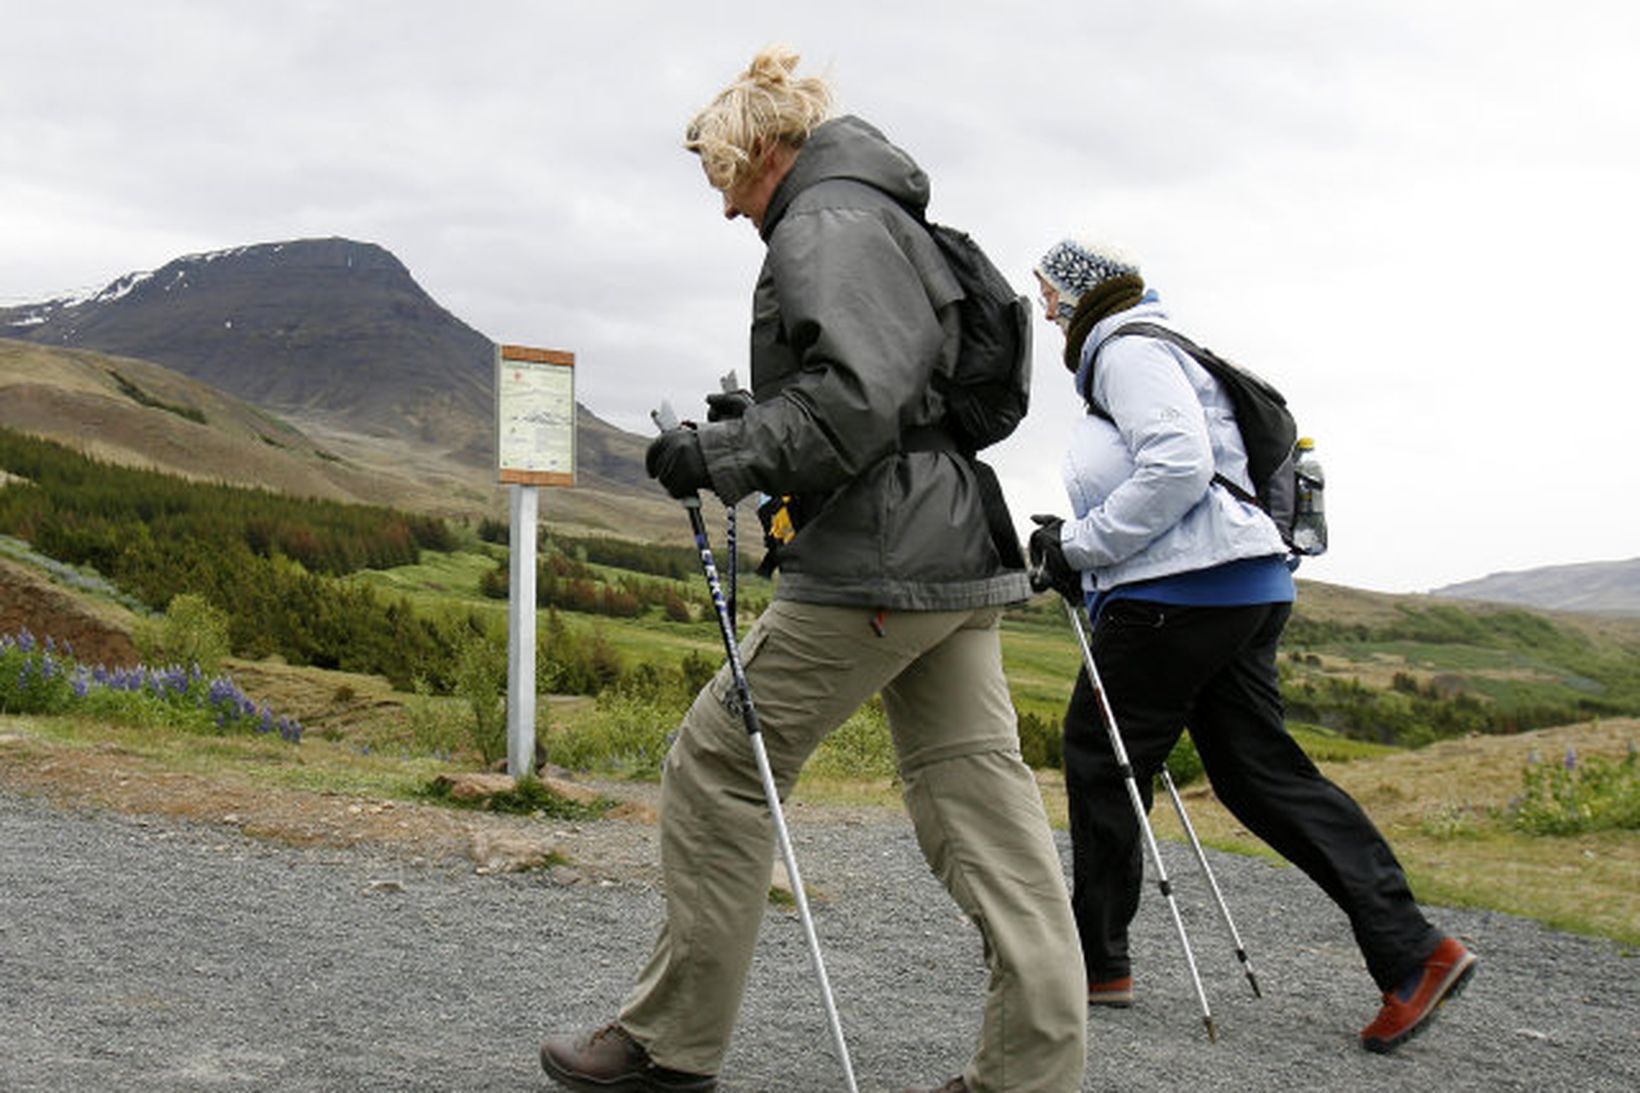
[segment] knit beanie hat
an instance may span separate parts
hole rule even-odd
[[[1060,318],[1070,318],[1082,296],[1101,284],[1123,276],[1138,277],[1139,266],[1115,246],[1071,239],[1065,239],[1051,247],[1037,265],[1034,271],[1059,293]]]

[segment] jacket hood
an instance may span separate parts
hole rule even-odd
[[[888,194],[909,211],[921,216],[930,198],[929,178],[908,154],[889,141],[879,130],[859,117],[846,115],[821,123],[805,142],[791,168],[771,198],[760,234],[766,242],[797,195],[815,184],[837,178],[864,182]]]

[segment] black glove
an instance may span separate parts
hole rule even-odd
[[[645,461],[646,472],[660,483],[672,497],[681,499],[694,495],[702,488],[710,485],[710,480],[697,432],[690,428],[676,428],[665,431],[651,443],[646,452]]]
[[[1053,589],[1069,602],[1079,605],[1083,598],[1081,573],[1071,567],[1065,557],[1061,543],[1061,535],[1064,521],[1056,516],[1036,514],[1031,517],[1038,527],[1031,535],[1028,544],[1030,581],[1034,591]]]
[[[708,410],[707,421],[713,423],[726,420],[740,419],[754,403],[753,395],[743,388],[726,392],[707,394],[706,399]]]

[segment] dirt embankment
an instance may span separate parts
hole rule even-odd
[[[88,664],[104,664],[110,667],[135,665],[140,658],[129,634],[130,619],[116,617],[122,613],[116,608],[108,608],[105,614],[87,606],[84,601],[28,568],[0,558],[0,634],[16,634],[25,628],[41,641],[50,636],[59,646],[66,642],[72,646],[75,659]]]

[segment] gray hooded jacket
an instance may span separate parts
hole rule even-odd
[[[928,178],[910,157],[862,119],[841,116],[816,128],[772,197],[761,229],[767,250],[754,295],[751,343],[752,406],[743,418],[701,426],[699,436],[714,490],[727,501],[754,493],[800,495],[802,518],[797,534],[780,552],[778,597],[805,602],[919,610],[955,610],[1017,602],[1030,594],[1023,570],[1003,568],[988,529],[973,467],[955,451],[904,450],[908,434],[938,424],[944,407],[930,380],[939,371],[949,373],[957,352],[959,288],[928,232],[907,209],[924,210],[929,196]]]

